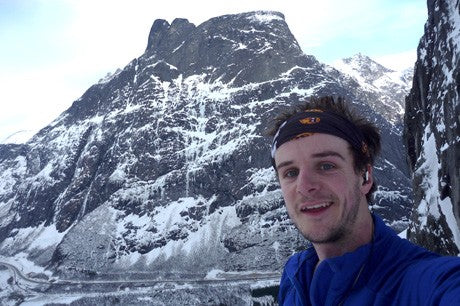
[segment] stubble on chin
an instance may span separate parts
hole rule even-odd
[[[356,222],[359,210],[359,203],[360,193],[359,186],[355,185],[353,192],[353,205],[350,210],[345,212],[345,215],[341,216],[341,221],[336,227],[332,227],[325,229],[324,233],[318,234],[308,233],[306,228],[305,231],[298,223],[299,221],[291,217],[291,219],[299,232],[303,235],[305,239],[315,244],[322,244],[333,243],[339,241],[351,233],[351,228]],[[347,203],[342,204],[346,207]]]

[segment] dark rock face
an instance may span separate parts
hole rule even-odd
[[[213,18],[202,24],[197,29],[185,19],[175,19],[170,26],[164,19],[155,21],[150,32],[146,54],[162,60],[175,67],[184,77],[205,73],[211,82],[218,79],[224,83],[230,83],[234,86],[240,86],[247,83],[260,82],[271,79],[273,75],[279,75],[300,62],[306,64],[315,60],[302,55],[299,46],[284,20],[284,16],[280,13],[272,13],[274,18],[246,13],[236,18],[232,15]],[[266,30],[270,23],[270,31]],[[228,27],[230,22],[233,27]],[[276,61],[282,58],[281,62]],[[238,72],[235,76],[234,72]]]
[[[425,26],[425,32],[418,47],[418,59],[416,64],[412,90],[406,100],[404,139],[406,144],[410,166],[414,176],[415,207],[412,214],[409,232],[410,239],[440,253],[454,255],[460,253],[460,150],[459,142],[460,128],[459,106],[460,96],[460,1],[428,1],[428,20]]]
[[[274,271],[280,270],[288,256],[307,244],[289,222],[269,157],[270,139],[263,136],[273,117],[280,111],[313,95],[343,95],[381,127],[384,138],[384,154],[377,162],[375,174],[380,186],[376,198],[376,209],[388,223],[399,230],[406,223],[411,202],[410,182],[404,166],[400,134],[387,118],[373,109],[369,102],[358,99],[344,84],[345,76],[303,54],[280,13],[266,11],[218,17],[196,26],[178,18],[171,25],[159,19],[153,24],[145,54],[129,63],[125,68],[88,89],[67,111],[22,146],[0,146],[0,208],[0,254],[10,256],[24,251],[34,261],[66,277],[82,277],[95,274],[107,275],[151,272],[154,277],[185,274],[202,276],[212,269]]]

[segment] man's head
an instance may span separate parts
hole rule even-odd
[[[311,98],[308,102],[298,105],[276,117],[273,127],[269,132],[269,135],[274,137],[280,131],[280,127],[296,115],[302,117],[301,114],[306,112],[306,110],[323,111],[334,116],[338,116],[350,124],[357,129],[365,144],[364,151],[359,143],[354,146],[350,144],[350,149],[353,156],[353,165],[356,173],[361,173],[365,176],[368,165],[373,166],[377,156],[380,152],[381,147],[379,130],[369,121],[353,112],[341,97],[336,98],[328,96],[319,98]],[[338,133],[350,134],[350,128],[345,125],[341,129],[339,121],[337,129]],[[372,187],[366,197],[369,203],[372,197],[372,193],[376,190],[376,184],[373,182]],[[272,147],[272,164],[277,171],[274,161],[274,151],[276,151],[276,145]],[[314,124],[305,124],[305,126],[313,128]],[[304,116],[309,118],[317,116]],[[348,136],[338,136],[343,138]],[[303,137],[298,135],[294,137]],[[351,142],[347,138],[347,142]]]
[[[304,236],[313,243],[330,243],[338,241],[345,237],[359,236],[369,222],[368,197],[374,187],[372,168],[376,155],[380,149],[380,137],[376,127],[350,112],[343,100],[327,97],[313,100],[301,107],[278,117],[273,131],[274,139],[272,149],[273,164],[277,173],[289,215]]]

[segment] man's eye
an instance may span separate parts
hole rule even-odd
[[[290,178],[294,177],[298,175],[298,170],[292,169],[293,170],[289,170],[284,173],[284,177]]]
[[[322,170],[325,171],[335,169],[335,165],[334,165],[330,163],[324,163],[319,165],[321,166],[319,167],[321,171]]]

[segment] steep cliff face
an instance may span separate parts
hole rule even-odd
[[[177,275],[204,275],[212,269],[231,271],[254,270],[275,271],[280,269],[289,255],[306,244],[289,221],[269,158],[270,139],[262,136],[276,113],[313,95],[335,94],[345,96],[381,127],[384,140],[383,156],[377,162],[375,173],[380,186],[376,194],[376,210],[397,230],[407,225],[407,210],[411,204],[409,175],[405,172],[400,133],[387,118],[369,106],[369,102],[357,98],[347,86],[350,80],[339,72],[318,62],[314,57],[303,54],[280,12],[253,12],[217,17],[197,26],[178,18],[170,24],[163,20],[154,21],[145,54],[91,88],[64,113],[25,144],[0,146],[0,255],[13,257],[18,254],[63,276],[79,278],[86,275],[143,274],[149,272],[154,277]]]
[[[405,126],[404,135],[410,166],[414,176],[415,206],[412,216],[408,235],[411,240],[437,252],[445,254],[458,255],[460,251],[460,144],[460,108],[459,104],[460,94],[460,4],[459,0],[447,1],[429,0],[428,5],[428,20],[425,26],[425,32],[419,44],[412,89],[406,100]]]

